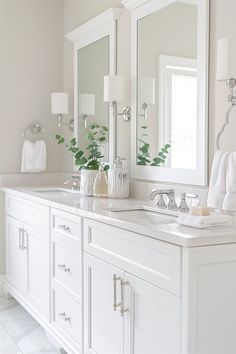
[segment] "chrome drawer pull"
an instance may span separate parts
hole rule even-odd
[[[58,228],[66,232],[70,232],[70,227],[65,225],[58,225]]]
[[[128,281],[124,281],[123,279],[120,280],[121,294],[121,302],[120,311],[121,317],[124,317],[124,314],[129,311],[128,307],[126,310],[124,307],[124,286],[128,286],[129,284],[129,282]]]
[[[59,316],[66,322],[70,321],[70,317],[66,315],[66,314],[64,311],[63,313],[59,313],[58,316]]]
[[[118,306],[119,308],[121,305],[121,303],[117,304],[117,281],[121,281],[121,278],[116,276],[116,274],[114,274],[113,277],[113,310],[116,311]]]
[[[68,266],[67,268],[65,264],[58,264],[58,268],[59,268],[65,272],[70,272],[70,268]]]
[[[19,241],[18,239],[18,244],[19,250],[22,250],[22,233],[23,229],[21,228],[19,228],[18,233]]]
[[[21,250],[23,251],[27,249],[28,247],[28,234],[26,230],[22,229],[22,245]]]

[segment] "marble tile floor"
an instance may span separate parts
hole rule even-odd
[[[43,328],[30,316],[28,312],[23,309],[14,299],[8,299],[4,297],[0,297],[0,354],[57,354],[48,341],[45,335]]]

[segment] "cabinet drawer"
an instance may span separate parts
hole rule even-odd
[[[52,231],[58,233],[63,234],[67,236],[72,236],[76,238],[80,241],[81,239],[81,230],[82,226],[81,217],[76,215],[71,214],[57,209],[52,209],[51,212],[51,227]]]
[[[85,218],[84,225],[84,250],[89,253],[107,261],[112,264],[155,285],[176,295],[180,295],[181,279],[181,248],[177,246],[144,236],[102,223]]]
[[[53,276],[54,280],[60,283],[66,287],[80,297],[81,295],[82,264],[81,249],[78,247],[74,247],[71,245],[67,245],[59,240],[53,239],[53,256],[52,260],[53,264]]]
[[[81,345],[82,333],[82,307],[80,303],[74,300],[75,299],[65,292],[57,289],[53,293],[53,319],[54,325],[64,332],[72,338],[79,344]]]
[[[48,224],[47,221],[47,217],[48,207],[40,204],[41,203],[32,202],[26,199],[7,194],[6,197],[6,213],[11,216],[31,226],[40,231],[46,230]]]

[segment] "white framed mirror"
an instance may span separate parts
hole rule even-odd
[[[132,113],[131,172],[132,178],[145,180],[196,185],[207,185],[208,137],[208,56],[209,34],[209,5],[208,0],[151,0],[147,1],[125,0],[122,3],[132,10],[131,64],[132,70]]]
[[[75,136],[78,140],[80,148],[85,152],[88,145],[88,141],[86,137],[92,124],[97,124],[108,128],[109,132],[103,145],[103,161],[111,163],[114,160],[116,148],[116,131],[111,109],[108,103],[104,102],[103,97],[103,84],[105,75],[115,75],[117,72],[117,22],[120,16],[122,9],[118,8],[111,8],[66,35],[66,38],[74,43],[74,108]]]

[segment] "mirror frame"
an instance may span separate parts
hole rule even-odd
[[[105,37],[109,36],[109,75],[113,75],[117,74],[117,23],[122,11],[122,8],[110,8],[74,30],[65,36],[70,41],[74,44],[74,115],[74,135],[77,139],[79,135],[79,104],[78,95],[79,91],[78,84],[78,51],[83,48]],[[110,106],[109,109],[109,163],[112,164],[114,160],[117,146],[116,128],[112,113],[112,109]]]
[[[132,70],[131,75],[132,80],[131,87],[131,104],[132,110],[131,133],[131,178],[144,180],[165,182],[206,186],[208,182],[208,74],[209,52],[209,0],[122,0],[123,5],[132,11],[131,16],[131,66]],[[198,51],[198,96],[197,100],[198,104],[198,115],[197,148],[198,153],[197,160],[197,170],[179,169],[164,167],[138,166],[136,163],[137,157],[137,97],[138,93],[137,86],[137,81],[138,65],[137,61],[138,51],[138,21],[144,17],[153,13],[167,6],[179,2],[193,4],[198,6],[198,41],[197,45]]]

